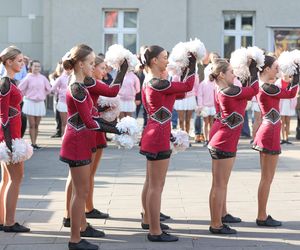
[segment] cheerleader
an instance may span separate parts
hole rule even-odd
[[[112,84],[110,86],[101,81],[106,74],[106,65],[103,60],[100,56],[96,56],[95,61],[95,68],[93,72],[93,78],[87,76],[84,81],[86,87],[90,94],[94,106],[94,110],[96,110],[96,116],[98,116],[98,100],[99,96],[115,97],[118,93],[122,83],[123,79],[128,67],[127,61],[124,62],[119,73]],[[94,178],[100,161],[102,156],[103,150],[107,145],[105,136],[105,132],[94,132],[93,139],[94,139],[93,146],[92,161],[90,165],[90,173],[89,192],[86,201],[85,208],[85,212],[86,218],[104,219],[109,217],[109,215],[100,211],[94,207],[93,199],[94,183]],[[63,223],[64,227],[70,227],[70,212],[69,207],[71,198],[72,190],[72,185],[70,171],[66,185],[66,205],[65,216],[63,219]]]
[[[27,115],[29,123],[29,132],[32,144],[32,146],[35,150],[41,148],[36,143],[37,138],[38,134],[38,129],[42,116],[45,116],[46,112],[45,103],[46,96],[51,92],[51,86],[47,78],[40,73],[41,69],[41,65],[38,60],[34,60],[29,63],[30,72],[26,76],[21,82],[18,87],[24,95],[24,104],[22,109],[23,113]]]
[[[281,99],[279,105],[280,114],[281,118],[281,131],[282,139],[280,143],[281,144],[292,144],[288,139],[288,137],[290,133],[290,123],[291,117],[295,116],[296,114],[295,110],[297,103],[297,97],[295,97],[291,99]],[[289,75],[286,75],[282,73],[282,78],[278,79],[274,84],[280,88],[286,89],[288,88],[290,83],[290,79]]]
[[[212,72],[209,79],[216,82],[218,89],[216,94],[217,110],[221,112],[220,120],[215,123],[211,132],[211,137],[208,146],[212,159],[212,186],[210,194],[210,205],[211,221],[209,231],[214,234],[235,234],[236,230],[232,229],[227,225],[222,223],[226,221],[240,222],[240,219],[227,214],[226,207],[226,202],[227,186],[232,168],[236,157],[237,145],[240,135],[244,119],[243,117],[247,103],[258,91],[257,70],[255,61],[252,61],[249,67],[251,74],[250,87],[239,87],[233,84],[235,77],[231,65],[224,59],[217,59],[212,66]]]
[[[142,100],[148,115],[148,121],[142,135],[140,153],[146,156],[147,160],[147,168],[145,181],[142,194],[142,202],[145,213],[143,217],[142,226],[143,229],[150,229],[149,233],[147,237],[149,241],[164,242],[178,241],[177,237],[162,231],[170,228],[166,225],[160,223],[161,196],[169,163],[169,159],[171,155],[170,144],[170,138],[171,128],[170,124],[172,111],[175,100],[178,94],[182,94],[192,90],[195,79],[195,70],[196,60],[194,56],[190,54],[189,65],[187,69],[188,74],[184,82],[170,82],[161,78],[165,71],[168,63],[168,55],[166,50],[158,46],[150,46],[144,52],[142,56],[142,64],[146,67],[147,75],[143,86],[142,95]]]
[[[260,73],[259,92],[256,96],[262,113],[262,123],[258,129],[252,147],[256,150],[260,152],[261,178],[258,190],[258,213],[256,223],[259,226],[265,226],[272,227],[281,226],[281,222],[274,219],[269,215],[267,215],[266,208],[271,185],[274,177],[279,155],[281,153],[280,142],[280,134],[281,126],[279,108],[279,103],[280,99],[290,99],[295,97],[298,88],[299,76],[299,68],[294,76],[289,89],[280,88],[272,83],[268,83],[275,78],[278,71],[278,62],[273,56],[265,56],[265,64]]]
[[[85,240],[80,237],[105,237],[104,232],[94,229],[91,225],[86,223],[85,210],[85,205],[89,190],[90,184],[90,172],[92,157],[92,149],[94,146],[94,131],[106,131],[114,133],[119,133],[115,127],[104,121],[98,118],[93,118],[93,102],[84,82],[85,77],[91,77],[94,69],[94,65],[95,55],[92,49],[86,45],[82,44],[74,47],[69,51],[63,59],[63,65],[66,70],[74,70],[73,76],[68,87],[66,95],[66,101],[68,108],[68,116],[66,130],[63,138],[60,156],[60,160],[68,164],[70,169],[72,184],[72,196],[70,205],[71,231],[71,235],[69,243],[69,249],[98,249],[97,245],[92,244]]]
[[[22,101],[22,95],[20,91],[17,87],[14,78],[15,74],[21,70],[24,64],[23,60],[23,56],[20,50],[14,46],[10,46],[2,51],[0,54],[0,62],[2,62],[6,70],[6,75],[0,80],[0,116],[1,120],[0,137],[0,150],[1,172],[0,201],[0,231],[17,233],[22,232],[30,232],[29,228],[22,225],[15,221],[15,215],[20,186],[24,175],[24,161],[32,156],[32,149],[30,145],[21,138],[21,111],[20,104]]]

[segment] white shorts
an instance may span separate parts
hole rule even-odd
[[[176,100],[174,105],[174,109],[177,110],[181,111],[182,110],[194,110],[196,107],[196,101],[195,96],[191,96],[186,98],[185,98],[181,100]]]
[[[215,107],[213,106],[211,107],[203,107],[202,111],[201,112],[202,117],[214,116],[216,113]]]
[[[134,100],[126,101],[120,100],[120,112],[135,112],[136,108],[136,105]]]
[[[261,112],[259,105],[257,102],[252,102],[252,107],[251,108],[253,112]]]
[[[27,115],[34,116],[45,116],[46,114],[45,102],[43,101],[38,101],[38,102],[30,100],[25,97],[23,101],[24,102],[22,110],[23,113]]]
[[[66,103],[60,102],[58,102],[56,108],[59,112],[67,112],[67,107]]]
[[[290,102],[292,102],[288,99],[282,99],[281,102],[282,102],[281,105],[280,115],[283,116],[295,116],[296,114],[295,109],[291,109],[291,107],[289,106],[291,106]]]

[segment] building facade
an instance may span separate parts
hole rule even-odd
[[[197,37],[203,41],[209,51],[215,51],[225,57],[229,57],[232,51],[241,46],[256,45],[269,51],[280,52],[287,49],[300,48],[300,0],[292,0],[288,2],[276,0],[238,0],[118,0],[0,0],[0,50],[8,45],[14,44],[21,48],[27,56],[41,60],[45,69],[53,69],[56,63],[75,43],[87,43],[97,52],[104,52],[112,43],[119,43],[136,53],[141,45],[159,44],[169,50],[179,41],[185,41],[191,38]]]

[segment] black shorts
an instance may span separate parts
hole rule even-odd
[[[87,165],[91,163],[91,159],[83,160],[71,160],[60,156],[60,160],[68,164],[70,168],[80,167],[83,166]]]
[[[162,151],[157,153],[153,153],[142,151],[139,152],[144,155],[145,155],[147,160],[151,161],[155,161],[169,159],[172,153],[172,150],[167,150],[169,151]]]
[[[236,153],[234,152],[225,152],[214,148],[210,148],[209,151],[210,154],[212,159],[217,160],[232,158],[236,156]]]

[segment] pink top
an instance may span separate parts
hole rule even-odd
[[[66,103],[66,94],[68,85],[69,75],[64,72],[63,72],[61,76],[56,79],[53,84],[52,87],[51,91],[58,95],[58,101],[64,103]]]
[[[193,89],[185,94],[185,98],[191,97],[192,96],[196,96],[197,94],[200,83],[199,82],[199,77],[196,73],[195,76],[195,80]],[[172,79],[172,81],[179,82],[180,82],[180,77],[178,76],[174,76]]]
[[[291,103],[290,104],[290,109],[293,110],[296,108],[297,102],[297,96],[293,97],[295,98],[287,99],[282,100],[282,98],[279,103],[279,110],[281,111],[282,109],[283,101]],[[277,82],[276,80],[275,85],[279,87],[280,88],[282,88],[282,79],[277,79]]]
[[[197,99],[198,105],[200,108],[205,107],[214,107],[215,103],[214,104],[215,92],[215,82],[208,79],[205,79],[200,83],[197,94]]]
[[[18,86],[24,96],[30,100],[39,102],[40,101],[44,101],[46,98],[47,94],[49,94],[51,90],[51,86],[49,82],[46,77],[41,74],[36,74],[28,73],[24,79],[22,80]]]
[[[122,101],[130,101],[135,100],[135,98],[136,94],[140,92],[140,82],[137,76],[131,71],[131,72],[126,73],[126,74],[121,87],[119,91],[118,95]]]

